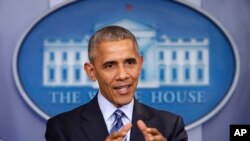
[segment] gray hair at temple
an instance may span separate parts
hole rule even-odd
[[[88,57],[90,62],[93,63],[95,55],[96,50],[95,50],[98,45],[102,42],[109,41],[118,41],[122,40],[129,39],[134,43],[134,47],[135,46],[138,53],[139,55],[139,50],[137,42],[135,36],[128,30],[122,27],[118,26],[108,26],[104,27],[95,32],[95,34],[91,36],[91,37],[88,44]]]

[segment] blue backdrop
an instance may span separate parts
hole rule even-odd
[[[26,0],[12,1],[2,0],[0,3],[0,91],[1,89],[0,98],[0,139],[4,141],[40,141],[44,140],[44,134],[46,121],[36,114],[24,101],[21,97],[15,85],[15,84],[12,72],[12,67],[13,55],[19,40],[30,25],[49,9],[49,2],[45,0]],[[212,118],[202,125],[202,131],[203,141],[225,141],[229,140],[229,124],[250,124],[250,114],[247,110],[250,105],[248,101],[248,92],[250,89],[248,86],[250,79],[248,71],[250,66],[247,56],[250,51],[249,47],[250,43],[250,28],[248,27],[250,23],[250,17],[248,8],[250,4],[249,0],[243,0],[239,1],[229,0],[225,2],[221,0],[213,0],[205,1],[202,1],[202,8],[218,20],[226,28],[233,38],[235,42],[239,52],[241,62],[240,71],[240,76],[238,84],[233,95],[223,109]]]

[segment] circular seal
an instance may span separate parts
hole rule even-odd
[[[230,36],[220,24],[208,14],[201,10],[179,2],[173,1],[138,0],[130,1],[98,1],[92,0],[90,1],[81,1],[71,2],[52,10],[47,13],[34,23],[21,40],[18,45],[15,53],[13,67],[16,84],[24,100],[41,116],[46,119],[59,113],[70,110],[87,102],[92,99],[98,90],[98,84],[91,82],[83,70],[83,63],[88,61],[87,54],[87,45],[89,38],[95,31],[104,26],[109,25],[119,25],[128,29],[136,36],[139,46],[141,55],[145,58],[137,90],[135,96],[141,102],[163,110],[167,110],[182,115],[187,126],[188,130],[202,123],[217,113],[225,104],[233,93],[235,87],[239,76],[239,59],[237,50]]]

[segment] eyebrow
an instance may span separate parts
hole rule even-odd
[[[102,66],[104,66],[112,64],[116,64],[118,62],[114,61],[108,61],[104,62]]]
[[[116,64],[118,62],[116,61],[111,60],[109,61],[104,62],[102,66],[111,65],[112,64]],[[125,62],[130,61],[138,62],[136,60],[136,58],[132,57],[130,58],[125,59]]]
[[[124,59],[126,60],[124,61],[132,61],[136,62],[136,58],[131,57],[131,58]]]

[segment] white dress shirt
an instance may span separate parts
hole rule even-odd
[[[100,108],[106,124],[108,131],[110,131],[112,127],[111,128],[113,121],[114,123],[115,117],[113,114],[118,108],[116,107],[105,98],[99,91],[97,97],[98,103]],[[123,126],[130,122],[131,124],[132,122],[132,115],[134,103],[134,99],[132,99],[132,101],[130,103],[119,108],[122,112],[123,111],[126,116],[127,117],[122,117]],[[129,130],[126,136],[127,140],[128,141],[129,141],[130,137],[130,134],[131,130]],[[103,106],[104,105],[106,106]]]

